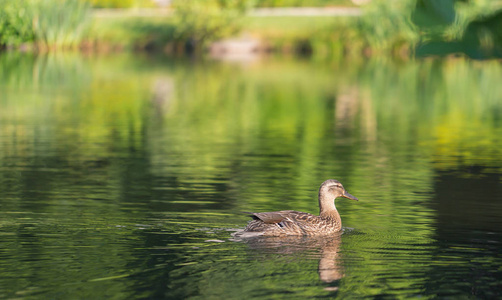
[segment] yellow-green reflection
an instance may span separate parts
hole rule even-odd
[[[500,81],[501,67],[498,62],[475,62],[462,59],[413,61],[404,63],[381,60],[364,61],[314,62],[266,59],[242,64],[125,56],[85,57],[76,55],[37,57],[20,54],[1,55],[0,88],[2,92],[0,118],[0,226],[3,239],[1,295],[41,293],[49,298],[64,293],[89,298],[110,296],[102,291],[110,291],[115,297],[180,297],[225,295],[229,297],[244,289],[256,297],[267,295],[256,292],[264,286],[269,293],[290,291],[299,297],[331,295],[317,273],[319,255],[295,253],[263,253],[240,243],[208,244],[211,238],[226,240],[231,234],[224,230],[244,226],[246,220],[241,211],[287,209],[317,212],[316,192],[320,183],[329,177],[339,179],[361,202],[336,201],[346,227],[350,228],[337,245],[337,260],[345,272],[335,293],[365,297],[377,295],[411,296],[428,293],[423,284],[430,283],[429,270],[449,264],[438,241],[441,206],[436,209],[437,177],[446,170],[468,178],[499,174],[502,166]],[[471,247],[461,243],[450,249],[463,258],[450,263],[464,266],[477,249],[493,254],[485,243]],[[480,209],[486,224],[500,225],[497,202]],[[492,255],[483,264],[488,271],[501,260]],[[482,168],[481,174],[471,174],[462,170],[473,165]],[[477,231],[487,228],[473,223]]]

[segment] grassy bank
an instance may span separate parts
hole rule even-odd
[[[133,17],[121,16],[123,17],[103,18],[94,18],[87,35],[82,44],[82,49],[90,51],[110,51],[144,49],[152,49],[161,50],[171,43],[173,39],[174,23],[171,18],[161,17]]]
[[[497,56],[502,48],[502,36],[497,31],[498,25],[497,16],[488,18],[502,7],[502,1],[489,2],[475,1],[467,3],[460,2],[454,5],[442,7],[445,11],[444,19],[434,17],[437,11],[431,10],[427,0],[418,1],[408,0],[393,2],[375,0],[363,7],[361,16],[279,16],[265,17],[246,15],[239,11],[242,17],[236,19],[234,14],[215,12],[209,14],[204,10],[190,7],[186,16],[198,16],[194,18],[179,19],[176,14],[144,17],[137,16],[133,17],[119,16],[110,17],[102,16],[95,19],[86,41],[94,49],[154,49],[171,52],[184,52],[188,50],[205,50],[212,41],[231,36],[242,36],[259,40],[262,46],[262,50],[283,53],[306,53],[320,57],[344,55],[348,53],[359,55],[377,55],[381,54],[407,56],[414,54],[417,48],[422,53],[427,53],[429,47],[444,48],[451,52],[470,52]],[[226,21],[209,26],[215,19],[221,20],[220,16],[227,17]],[[478,24],[474,31],[471,24]]]
[[[354,2],[350,0],[255,0],[256,6],[261,7],[318,7],[339,6],[354,6]]]
[[[382,41],[375,37],[371,38],[372,33],[368,21],[364,21],[362,17],[303,16],[279,16],[269,17],[247,16],[243,18],[238,36],[242,36],[259,40],[262,45],[261,51],[285,53],[309,53],[322,56],[331,55],[338,53],[371,53],[413,47],[416,41],[416,37],[411,31],[404,35],[402,27],[392,32],[380,33]],[[112,18],[102,17],[94,19],[84,44],[87,47],[100,51],[131,49],[132,50],[158,50],[170,52],[184,52],[187,39],[176,37],[176,21],[169,16],[149,17],[138,17],[116,16]],[[398,23],[394,20],[388,20],[389,28],[394,28],[391,22]],[[206,47],[213,39],[209,39],[202,47]],[[228,34],[220,37],[232,36]]]
[[[84,45],[100,51],[127,49],[150,49],[171,51],[175,45],[174,35],[176,30],[175,21],[170,17],[139,17],[117,16],[112,18],[102,17],[94,19],[87,36]],[[312,37],[312,33],[321,33],[339,24],[348,22],[348,20],[336,19],[332,17],[266,17],[268,18],[248,16],[243,19],[243,28],[239,35],[251,37],[261,40],[271,49],[282,52],[292,51]]]
[[[502,23],[502,18],[495,12],[502,7],[502,1],[487,2],[483,1],[458,2],[450,1],[439,8],[429,5],[433,0],[410,0],[394,1],[374,0],[362,8],[362,16],[284,16],[262,17],[245,14],[251,7],[251,1],[219,1],[215,0],[195,1],[173,1],[172,14],[165,11],[144,15],[132,15],[128,12],[108,14],[90,10],[90,6],[81,0],[49,0],[45,1],[31,0],[6,0],[0,3],[0,46],[15,48],[28,45],[39,50],[78,48],[89,51],[146,50],[180,53],[193,52],[203,53],[212,42],[228,37],[245,36],[259,40],[263,51],[268,51],[309,54],[317,56],[333,56],[351,53],[358,55],[392,54],[409,55],[434,43],[446,43],[451,49],[472,45],[483,53],[502,54],[502,36],[498,29]],[[255,1],[254,5],[271,6],[293,2],[299,7],[308,1]],[[445,14],[437,17],[438,8]],[[331,4],[348,2],[333,0]]]

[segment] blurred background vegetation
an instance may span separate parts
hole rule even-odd
[[[195,288],[219,298],[223,286],[237,295],[250,286],[262,293],[265,281],[274,289],[301,290],[302,298],[313,297],[319,280],[307,273],[271,283],[269,273],[284,273],[284,259],[289,269],[304,267],[282,254],[278,263],[247,264],[251,256],[223,248],[202,252],[208,232],[198,228],[233,228],[244,225],[246,217],[235,212],[289,209],[316,212],[315,189],[322,180],[336,175],[361,200],[362,206],[340,201],[345,226],[356,226],[362,234],[344,235],[346,266],[353,269],[339,295],[381,295],[392,286],[404,293],[403,287],[431,285],[430,273],[449,276],[453,282],[469,290],[463,295],[472,296],[472,289],[462,280],[477,272],[485,285],[478,290],[488,290],[500,280],[499,240],[493,233],[501,214],[495,204],[502,170],[502,119],[500,74],[502,66],[498,60],[478,61],[464,58],[395,60],[386,54],[404,55],[461,52],[477,57],[501,56],[500,1],[374,0],[360,7],[361,16],[282,16],[260,17],[250,12],[259,7],[302,6],[356,6],[349,1],[304,1],[172,0],[165,7],[158,1],[0,0],[0,42],[8,51],[0,54],[0,157],[1,225],[6,246],[1,261],[0,295],[12,298],[44,293],[48,299],[74,294],[88,299],[121,297],[123,290],[146,291],[170,289],[168,294],[142,294],[141,298],[187,298]],[[269,51],[310,54],[313,59],[269,58],[228,63],[189,57],[171,57],[143,51],[202,52],[217,40],[236,36],[261,40]],[[475,241],[482,240],[479,229],[486,229],[488,246],[469,243],[459,245],[473,256],[460,256],[451,251],[451,233],[441,234],[440,224],[454,219],[463,228],[470,225]],[[435,196],[447,173],[482,182],[479,189],[452,183],[442,197]],[[82,55],[68,50],[123,51],[112,55]],[[458,277],[451,275],[453,264],[466,268]],[[152,235],[140,224],[156,226]],[[447,267],[447,272],[435,272],[434,266]],[[224,231],[216,236],[225,238],[230,234]],[[433,241],[445,241],[443,248]],[[443,217],[444,211],[456,217]],[[464,211],[470,212],[467,224]]]
[[[246,1],[226,1],[229,2],[246,2],[250,4],[253,4],[259,7],[316,7],[337,6],[341,5],[346,6],[351,6],[355,4],[350,0],[250,0]],[[173,2],[170,0],[89,0],[93,7],[102,8],[124,8],[151,7],[166,6]],[[190,2],[189,0],[184,2]],[[200,2],[206,2],[205,0]],[[225,2],[224,0],[219,2]]]
[[[264,51],[295,52],[307,53],[319,56],[330,56],[348,53],[371,55],[376,53],[419,54],[462,52],[474,57],[500,56],[502,52],[502,1],[474,0],[408,0],[394,1],[374,0],[370,1],[326,0],[195,0],[188,1],[173,0],[4,0],[0,2],[0,44],[5,48],[24,48],[42,50],[70,48],[81,48],[89,50],[139,49],[187,52],[207,49],[212,42],[228,37],[245,36],[259,41]],[[281,7],[306,7],[361,7],[361,16],[284,16],[260,17],[249,13],[252,8]],[[145,10],[149,12],[144,14],[130,12]]]

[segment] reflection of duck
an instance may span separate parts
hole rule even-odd
[[[335,198],[339,197],[343,197],[355,200],[359,200],[347,192],[339,181],[331,179],[324,181],[320,187],[318,196],[319,202],[320,212],[319,216],[314,215],[307,213],[289,210],[272,212],[254,213],[250,213],[253,220],[249,222],[243,233],[239,233],[244,237],[257,235],[270,236],[301,235],[326,235],[341,231],[342,226],[341,219],[334,202]]]
[[[303,237],[299,236],[279,237],[259,237],[246,239],[242,240],[247,243],[251,248],[272,253],[276,253],[289,255],[293,255],[304,252],[320,251],[318,271],[320,280],[327,283],[333,282],[343,277],[343,267],[340,263],[340,253],[339,249],[341,244],[341,231],[328,237],[324,236],[320,237]],[[336,290],[336,287],[325,287],[329,290]]]

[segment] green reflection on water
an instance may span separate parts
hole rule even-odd
[[[243,289],[256,297],[275,294],[301,297],[331,295],[394,295],[409,296],[427,294],[424,286],[430,279],[426,272],[445,263],[437,241],[440,204],[448,202],[445,195],[435,196],[438,176],[444,171],[468,179],[502,173],[501,64],[495,61],[477,62],[462,59],[413,61],[402,63],[383,60],[364,61],[314,62],[269,59],[241,64],[118,55],[111,57],[87,57],[76,55],[31,56],[26,54],[11,53],[0,56],[0,106],[0,231],[1,281],[0,296],[28,295],[97,297],[185,297],[238,296]],[[345,234],[337,245],[337,260],[345,275],[334,288],[321,281],[317,270],[323,247],[315,245],[303,252],[283,255],[239,243],[206,243],[210,239],[228,240],[230,232],[223,230],[244,226],[247,219],[238,212],[292,209],[317,213],[316,188],[327,178],[338,178],[361,202],[337,201],[345,226],[356,229]],[[500,203],[477,212],[481,218],[500,227]],[[491,256],[486,264],[488,269],[501,260]],[[309,257],[312,247],[321,253]],[[480,172],[465,172],[474,165]],[[495,213],[483,218],[488,210]]]

